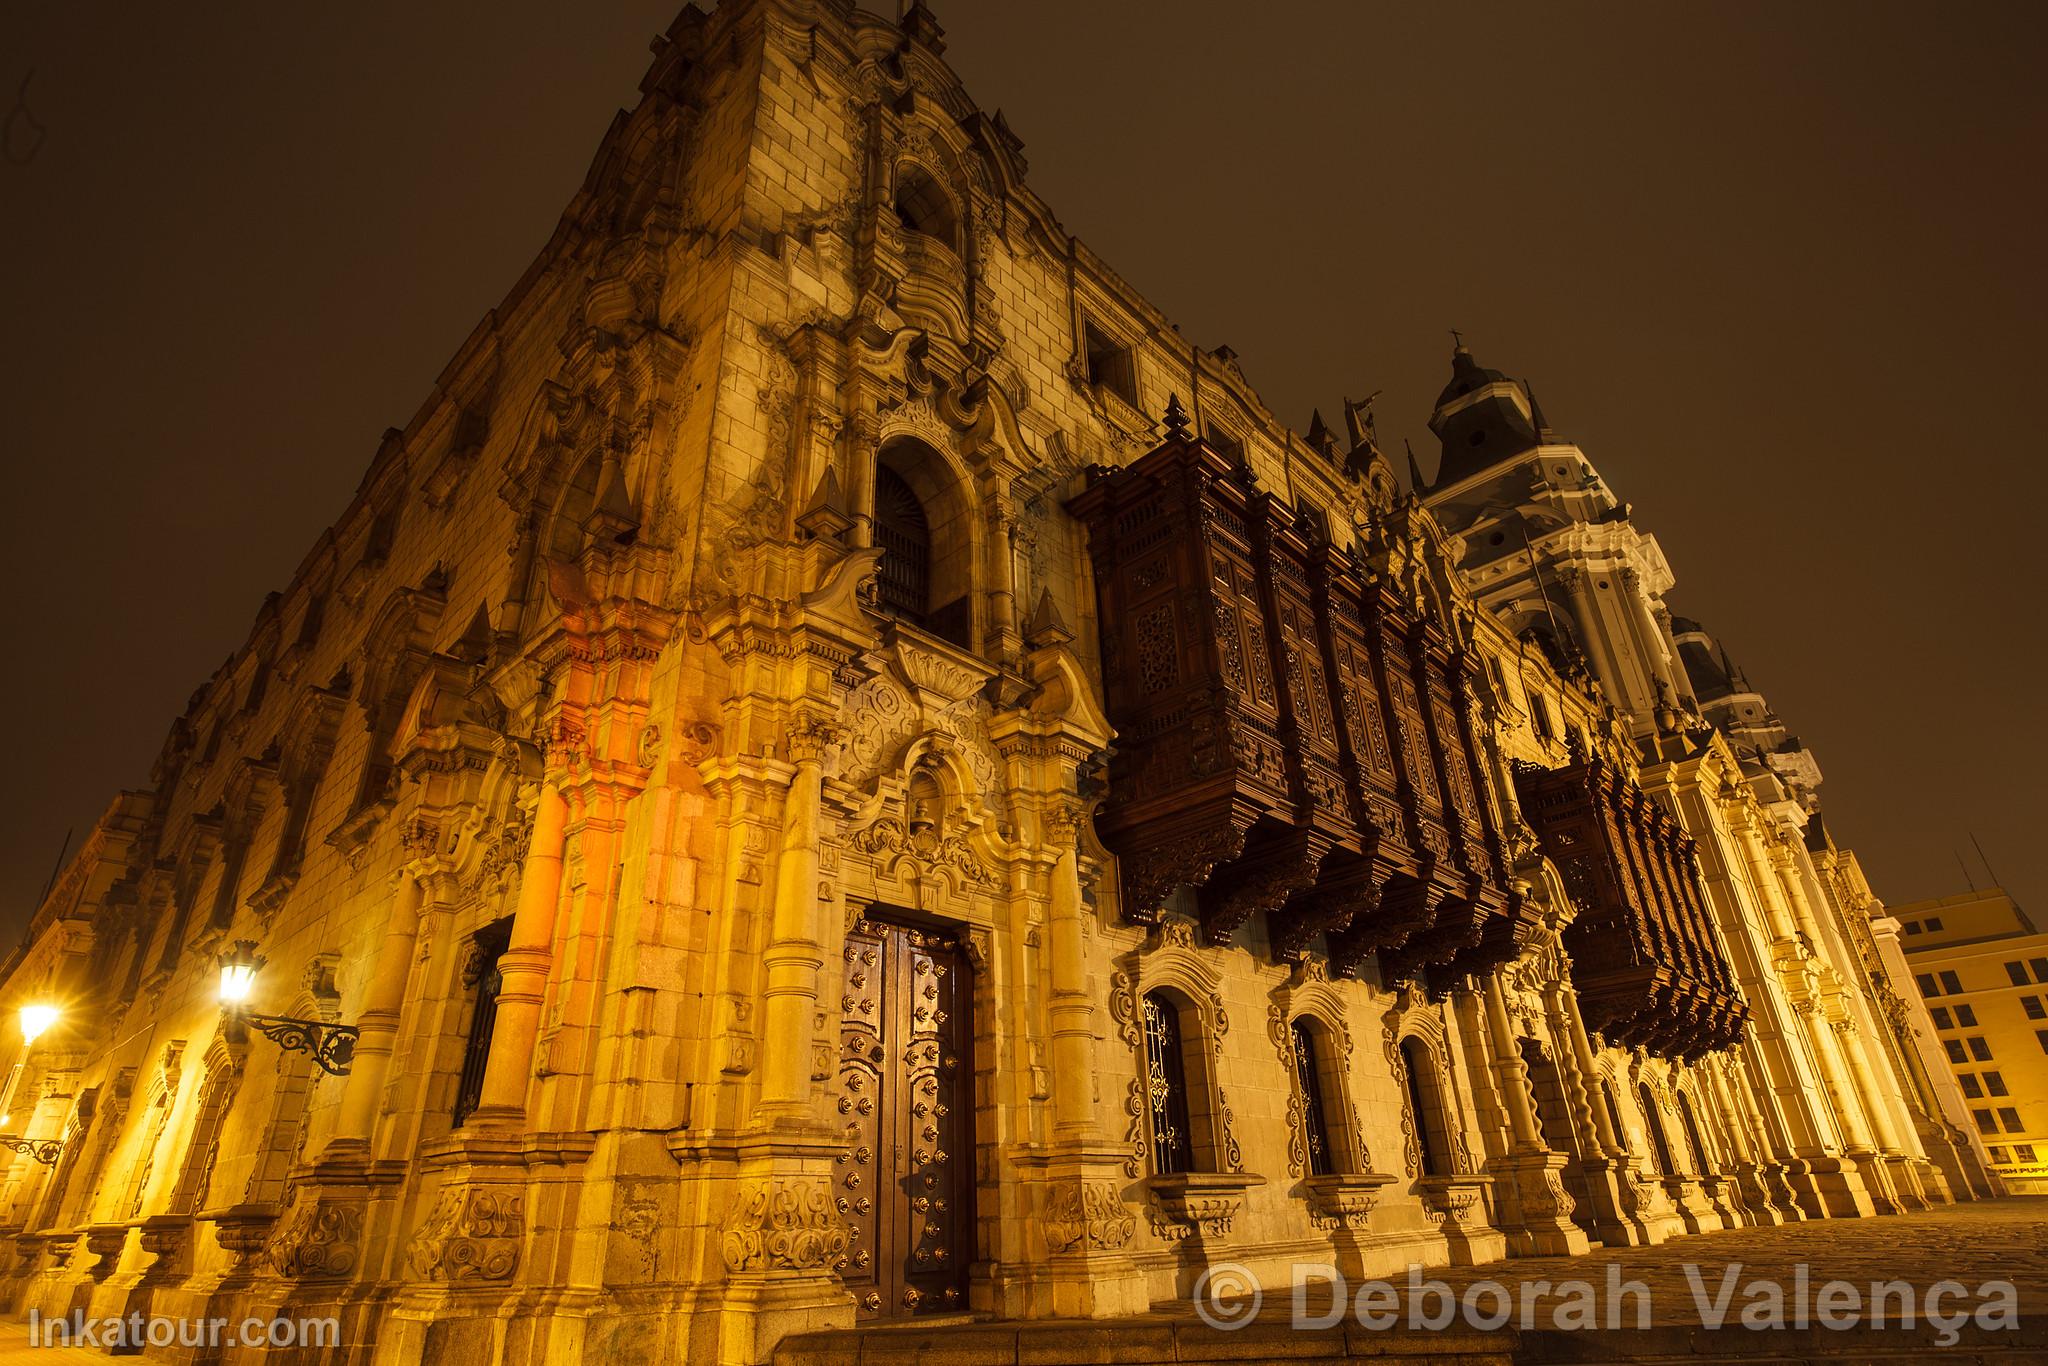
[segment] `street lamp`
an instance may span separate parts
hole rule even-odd
[[[58,1006],[44,1002],[26,1004],[19,1008],[18,1016],[23,1039],[23,1062],[18,1062],[8,1076],[5,1099],[0,1099],[0,1124],[6,1123],[11,1116],[13,1093],[28,1054],[36,1039],[48,1030],[62,1015]],[[45,1165],[56,1165],[64,1145],[61,1139],[29,1139],[0,1133],[0,1148],[26,1154]]]
[[[252,992],[256,973],[267,961],[255,951],[255,941],[237,940],[220,958],[219,998],[232,1021],[249,1024],[286,1051],[307,1053],[321,1069],[332,1075],[348,1075],[359,1033],[357,1026],[250,1012],[244,1006]]]

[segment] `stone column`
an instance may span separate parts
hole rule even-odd
[[[563,796],[550,782],[541,782],[509,942],[499,962],[501,982],[488,1061],[473,1124],[510,1126],[523,1120],[552,955],[552,945],[562,881],[567,809]]]
[[[410,978],[424,892],[419,880],[410,874],[402,876],[393,899],[393,906],[356,1022],[359,1034],[349,1076],[344,1080],[335,1128],[322,1153],[323,1162],[369,1154]]]
[[[1526,1068],[1507,1012],[1504,991],[1497,973],[1483,978],[1484,1039],[1492,1056],[1495,1085],[1512,1141],[1503,1163],[1512,1174],[1521,1226],[1519,1233],[1510,1233],[1511,1243],[1527,1255],[1579,1255],[1589,1248],[1588,1236],[1569,1218],[1570,1198],[1560,1176],[1571,1157],[1548,1149],[1532,1106]]]
[[[771,1046],[763,1051],[761,1096],[763,1118],[809,1120],[815,1020],[824,955],[817,924],[822,771],[826,748],[837,741],[837,730],[815,717],[799,717],[786,740],[794,767],[783,814],[783,839],[778,861],[769,939],[764,956],[764,1033]]]
[[[1589,1198],[1597,1236],[1606,1245],[1641,1245],[1647,1234],[1642,1224],[1630,1218],[1621,1190],[1622,1146],[1611,1125],[1603,1100],[1598,1097],[1591,1044],[1577,1011],[1576,998],[1566,981],[1554,979],[1546,985],[1545,1002],[1554,1040],[1561,1041],[1558,1071],[1574,1113],[1581,1155],[1579,1165]]]

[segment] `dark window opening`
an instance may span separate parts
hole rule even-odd
[[[1431,1101],[1437,1092],[1436,1078],[1430,1053],[1413,1037],[1401,1043],[1400,1050],[1406,1075],[1408,1097],[1423,1176],[1449,1175],[1448,1133],[1443,1131],[1442,1111]]]
[[[1336,1170],[1314,1036],[1304,1023],[1296,1021],[1292,1026],[1297,1078],[1303,1100],[1305,1138],[1309,1173],[1316,1176],[1330,1175]]]
[[[1983,1082],[1990,1095],[1994,1097],[2006,1097],[2009,1092],[2000,1072],[1994,1070],[1983,1073]]]
[[[1177,1008],[1165,994],[1153,992],[1143,998],[1147,1055],[1147,1078],[1155,1173],[1163,1175],[1193,1171],[1191,1122],[1189,1112],[1182,1032]]]
[[[1953,1027],[1952,1019],[1947,1007],[1931,1007],[1930,1012],[1930,1017],[1938,1030],[1946,1030]]]
[[[1989,1061],[1992,1057],[1992,1052],[1986,1040],[1980,1036],[1972,1036],[1968,1041],[1969,1047],[1972,1057],[1978,1061]]]
[[[1929,917],[1925,922],[1925,929],[1930,932],[1936,932],[1943,930],[1943,923],[1940,917]]]
[[[925,624],[930,594],[931,536],[924,507],[906,481],[892,469],[882,464],[876,471],[875,504],[876,543],[884,552],[878,567],[879,596],[884,611],[919,625]]]
[[[1119,343],[1091,323],[1084,323],[1084,347],[1088,379],[1091,384],[1108,390],[1134,408],[1138,405],[1134,360],[1130,348]]]
[[[2012,1107],[1999,1107],[1998,1112],[1999,1120],[2006,1133],[2019,1133],[2023,1131],[2023,1126],[2016,1109]]]
[[[957,213],[950,197],[930,175],[915,167],[905,167],[898,174],[894,208],[901,226],[907,231],[937,240],[957,252],[960,239]]]
[[[2029,978],[2024,964],[2018,961],[2010,961],[2003,964],[2013,985],[2022,986],[2029,984]]]
[[[1647,1084],[1638,1086],[1646,1124],[1659,1174],[1666,1176],[1675,1175],[1676,1171],[1653,1094]]]
[[[1960,1026],[1967,1027],[1973,1027],[1978,1023],[1973,1007],[1967,1004],[1958,1004],[1955,1008],[1955,1019]]]
[[[485,928],[474,936],[463,970],[463,983],[476,992],[452,1116],[454,1127],[463,1125],[480,1103],[494,1029],[498,998],[502,983],[500,961],[509,943],[511,922],[508,918]]]
[[[1939,976],[1944,992],[1952,994],[1962,991],[1957,973],[1953,971],[1941,971]]]
[[[1983,1098],[1983,1089],[1975,1074],[1964,1073],[1959,1075],[1961,1088],[1966,1098],[1975,1099]]]

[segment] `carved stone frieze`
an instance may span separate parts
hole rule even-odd
[[[735,1272],[796,1271],[825,1271],[847,1252],[849,1239],[846,1228],[835,1208],[826,1181],[780,1178],[740,1182],[726,1218],[720,1240],[721,1253],[728,1270]]]
[[[1113,1182],[1074,1180],[1057,1182],[1049,1191],[1043,1229],[1049,1253],[1056,1255],[1076,1250],[1115,1251],[1127,1246],[1135,1230],[1135,1217],[1119,1196]]]
[[[420,1280],[450,1282],[510,1280],[517,1267],[525,1232],[524,1193],[516,1189],[494,1186],[457,1186],[443,1190],[431,1214],[407,1246],[407,1265]]]

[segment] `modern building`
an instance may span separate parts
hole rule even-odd
[[[1692,674],[1662,552],[1517,382],[1458,351],[1431,425],[1442,445],[1436,477],[1403,490],[1363,402],[1298,434],[1263,404],[1228,350],[1193,345],[1030,188],[1021,138],[962,89],[924,3],[885,19],[838,0],[734,0],[677,18],[545,249],[378,448],[355,497],[172,727],[143,787],[116,796],[0,975],[0,1004],[61,1012],[13,1049],[0,1296],[14,1310],[340,1318],[344,1361],[759,1363],[788,1332],[935,1313],[1107,1317],[1184,1295],[1209,1265],[1332,1262],[1349,1274],[1648,1243],[1733,1225],[1876,1216],[1992,1192],[1959,1102],[1923,1066],[1923,1014],[1855,860],[1818,826],[1812,792]]]
[[[1996,887],[1893,908],[1892,915],[1901,922],[1903,952],[1935,1028],[1945,1064],[1951,1069],[1994,1170],[2014,1193],[2048,1193],[2048,938],[2006,892]]]

